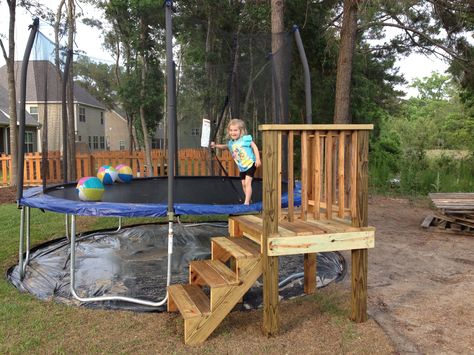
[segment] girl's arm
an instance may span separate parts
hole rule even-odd
[[[215,144],[215,142],[211,142],[210,145],[211,148],[223,149],[227,149],[227,145],[225,144]]]
[[[254,153],[256,158],[255,165],[257,168],[261,166],[261,163],[259,151],[257,146],[252,140],[251,145],[251,147]]]

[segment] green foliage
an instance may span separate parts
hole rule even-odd
[[[369,166],[370,170],[370,182],[371,188],[378,190],[383,190],[390,186],[390,181],[397,176],[400,169],[402,154],[399,138],[396,134],[392,133],[388,135],[384,134],[377,140],[370,145],[370,162]]]
[[[450,77],[449,75],[442,75],[434,71],[430,77],[418,78],[414,79],[410,86],[417,89],[419,94],[418,97],[422,99],[435,100],[435,101],[449,98],[449,89],[451,88]]]
[[[118,89],[114,76],[115,66],[108,65],[103,63],[97,63],[91,60],[86,56],[79,56],[78,60],[74,62],[74,67],[75,83],[76,81],[97,99],[110,109],[117,105],[118,98],[116,94]]]
[[[474,133],[472,117],[468,115],[457,94],[457,88],[448,76],[443,76],[435,73],[430,77],[416,80],[413,85],[421,91],[418,97],[409,99],[403,102],[397,115],[385,117],[381,125],[381,135],[371,144],[371,186],[378,189],[387,189],[391,185],[387,182],[394,177],[401,178],[397,189],[404,194],[424,194],[434,191],[450,192],[459,191],[472,191],[474,182],[472,178],[474,166],[472,157],[461,159],[444,155],[438,158],[434,157],[427,157],[426,151],[434,149],[448,149],[473,151],[472,137]]]

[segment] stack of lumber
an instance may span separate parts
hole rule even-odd
[[[431,193],[429,196],[437,210],[426,217],[422,223],[421,226],[425,228],[434,227],[439,230],[460,233],[474,233],[474,193]]]

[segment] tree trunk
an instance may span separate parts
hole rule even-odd
[[[141,19],[140,24],[141,31],[140,32],[141,47],[140,52],[140,57],[142,65],[141,80],[141,91],[140,95],[142,99],[139,110],[140,114],[140,118],[143,136],[144,142],[145,152],[147,171],[147,176],[153,176],[153,171],[151,149],[149,138],[148,129],[146,123],[144,102],[145,92],[145,87],[147,72],[147,58],[144,52],[145,43],[146,37],[146,26]]]
[[[284,113],[285,104],[283,95],[282,84],[283,63],[281,54],[276,53],[283,47],[283,39],[282,34],[284,31],[284,0],[271,0],[271,20],[272,42],[272,63],[273,67],[272,74],[273,92],[272,99],[272,103],[273,123],[284,123],[288,119]]]
[[[10,15],[9,20],[9,35],[8,39],[9,41],[8,56],[7,56],[2,42],[2,48],[7,67],[8,93],[9,103],[9,113],[10,117],[9,121],[10,133],[10,148],[9,152],[11,156],[10,181],[11,186],[17,186],[18,160],[18,148],[17,109],[16,90],[14,73],[15,57],[15,31],[16,9],[16,0],[7,0]]]
[[[234,53],[232,73],[231,92],[230,96],[231,104],[230,106],[231,110],[231,119],[236,118],[245,119],[245,117],[241,117],[240,102],[240,89],[239,66],[239,57],[240,47],[239,38],[242,26],[242,22],[239,21],[238,27],[235,36],[236,36],[234,46]]]
[[[68,181],[76,181],[76,152],[75,145],[76,133],[74,97],[74,90],[73,59],[72,57],[69,69],[67,93],[68,115]],[[75,28],[75,5],[74,0],[68,0],[68,50],[73,51]]]
[[[336,88],[335,107],[333,121],[334,123],[345,124],[352,122],[350,107],[351,80],[352,72],[353,58],[355,49],[357,29],[357,23],[358,5],[361,0],[344,0],[343,19],[341,33],[341,41],[340,45],[337,69]]]

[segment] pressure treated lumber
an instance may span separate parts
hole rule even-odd
[[[179,284],[168,286],[168,311],[171,312],[180,311],[184,319],[188,319],[202,316],[210,312],[209,303],[209,298],[207,297],[199,286],[188,284],[183,285]]]
[[[199,260],[197,261],[192,261],[189,268],[190,274],[190,283],[198,285],[208,285],[213,288],[215,288],[238,285],[240,282],[234,272],[228,268],[221,262],[217,260]]]
[[[191,345],[199,344],[206,340],[208,337],[222,321],[247,291],[255,282],[262,273],[262,261],[259,257],[249,268],[248,272],[244,276],[243,281],[241,285],[227,288],[225,294],[220,295],[221,297],[219,301],[217,301],[212,312],[192,319],[188,327],[185,326],[185,343]]]
[[[363,322],[367,321],[367,280],[368,258],[368,249],[352,250],[351,255],[352,266],[351,271],[351,286],[352,290],[351,309],[351,319],[356,322]],[[368,226],[368,155],[369,133],[366,131],[359,131],[357,134],[357,149],[358,153],[357,160],[357,176],[356,187],[357,191],[356,200],[357,209],[355,218],[353,220],[354,227],[363,227]]]
[[[278,200],[277,187],[278,163],[281,153],[276,149],[278,145],[278,132],[271,132],[263,132],[263,155],[265,159],[263,166],[263,174],[265,177],[263,181],[263,230],[261,242],[263,249],[263,254],[262,258],[263,266],[263,333],[267,336],[275,335],[279,329],[279,315],[278,306],[279,302],[278,291],[278,274],[279,264],[278,257],[272,257],[268,255],[268,248],[266,248],[268,238],[278,233],[278,223],[279,219],[277,206],[281,202]]]

